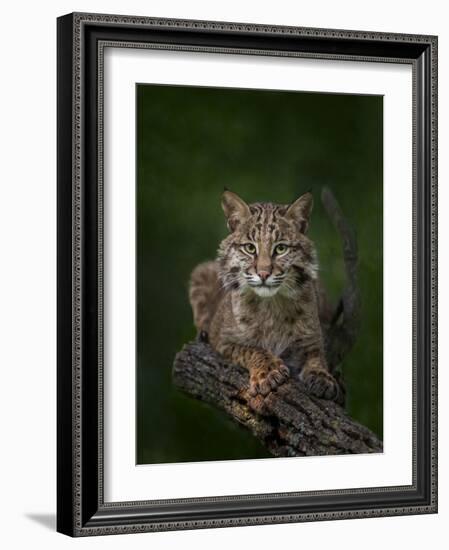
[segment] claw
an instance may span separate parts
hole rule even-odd
[[[339,392],[338,385],[334,378],[327,370],[321,369],[316,369],[303,372],[301,376],[307,392],[318,397],[333,400],[337,398]]]
[[[285,382],[289,376],[289,369],[281,363],[268,366],[261,367],[252,372],[250,378],[250,382],[249,395],[253,397],[259,393],[263,396],[268,395],[271,391],[276,389],[280,385]]]

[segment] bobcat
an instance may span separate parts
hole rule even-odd
[[[260,394],[264,396],[294,375],[299,376],[308,392],[318,397],[335,400],[339,391],[338,384],[327,368],[319,315],[320,294],[317,273],[317,255],[312,241],[306,236],[313,204],[312,194],[307,192],[290,205],[267,203],[248,204],[235,193],[225,189],[222,198],[222,205],[230,234],[220,244],[216,260],[198,265],[191,274],[189,293],[195,325],[203,338],[207,337],[212,347],[228,361],[246,368],[249,373],[249,395],[254,396]]]

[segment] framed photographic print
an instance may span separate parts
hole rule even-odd
[[[79,536],[437,512],[437,232],[437,37],[78,13],[58,18],[58,532]]]

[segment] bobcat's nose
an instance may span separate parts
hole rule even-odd
[[[263,282],[265,282],[267,280],[271,273],[269,271],[265,271],[263,270],[258,272],[258,275],[262,281]]]

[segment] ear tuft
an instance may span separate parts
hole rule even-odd
[[[238,225],[246,220],[251,215],[249,207],[246,202],[233,192],[225,188],[222,197],[222,206],[227,222],[228,228],[232,233],[236,229]]]
[[[291,219],[298,225],[300,232],[306,233],[309,225],[310,217],[313,207],[313,197],[311,192],[307,192],[301,196],[288,207],[286,212],[285,217]]]

